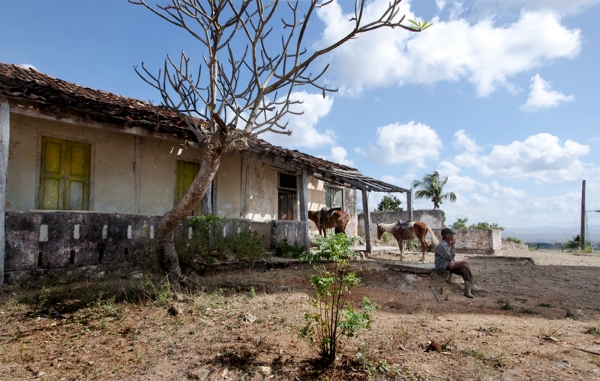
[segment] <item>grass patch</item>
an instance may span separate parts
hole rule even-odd
[[[502,310],[511,310],[512,308],[510,301],[509,301],[505,299],[501,298],[497,300],[497,302]]]

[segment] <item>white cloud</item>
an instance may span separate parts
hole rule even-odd
[[[37,71],[39,71],[34,65],[26,63],[21,64],[18,65],[16,65],[26,69],[33,69]]]
[[[455,1],[452,5],[450,12],[449,19],[451,20],[455,20],[459,18],[461,14],[463,14],[465,10],[463,6],[463,2],[461,2]]]
[[[464,151],[455,157],[454,162],[459,165],[472,166],[476,166],[478,163],[478,159],[479,153],[482,149],[477,145],[476,141],[466,134],[464,130],[461,129],[454,134],[454,138],[453,145],[459,149],[463,149]]]
[[[475,184],[472,190],[457,190],[451,181],[455,180],[457,184],[468,182],[468,178],[463,177],[456,179],[451,178],[446,186],[448,190],[454,191],[457,195],[457,203],[443,203],[442,208],[446,214],[446,224],[452,224],[458,218],[468,217],[468,223],[487,222],[496,222],[505,227],[561,226],[571,227],[573,223],[578,224],[581,196],[581,190],[579,182],[564,193],[551,196],[541,197],[534,191],[528,194],[522,190],[510,187],[500,186],[496,181],[489,184],[481,183],[471,179]],[[597,175],[592,181],[588,181],[588,192],[600,190],[600,180]],[[600,216],[591,216],[589,224],[597,224],[600,220]]]
[[[438,157],[439,151],[442,147],[442,143],[437,134],[433,129],[426,125],[412,121],[407,124],[392,124],[378,128],[376,136],[377,140],[375,146],[371,145],[369,151],[368,155],[376,161],[386,164],[396,164],[409,163],[418,168],[425,166],[425,160]]]
[[[592,165],[582,163],[579,158],[588,154],[590,149],[588,145],[583,145],[568,139],[563,144],[557,137],[547,133],[541,133],[529,137],[522,142],[518,141],[513,142],[508,145],[495,145],[489,155],[472,155],[467,152],[456,156],[455,160],[459,164],[466,166],[476,167],[479,173],[488,177],[492,176],[503,178],[531,178],[538,182],[560,182],[578,179],[584,174],[595,170]]]
[[[443,10],[446,4],[446,1],[444,0],[435,0],[437,8],[441,11],[442,10]]]
[[[331,147],[330,155],[323,156],[324,159],[337,163],[352,167],[354,166],[354,162],[347,158],[347,150],[339,145]]]
[[[432,85],[438,82],[467,80],[473,84],[479,96],[487,96],[501,86],[512,92],[516,91],[515,85],[508,80],[520,73],[539,67],[557,58],[572,58],[579,53],[581,44],[580,30],[563,27],[559,14],[549,11],[528,11],[521,14],[516,22],[496,27],[491,17],[473,24],[463,19],[437,22],[423,33],[416,34],[397,29],[386,29],[367,33],[335,50],[330,57],[337,70],[330,73],[340,86],[340,92],[349,95],[356,95],[366,89],[388,86],[413,84]],[[329,43],[343,34],[350,26],[350,15],[343,15],[338,3],[333,3],[318,14],[327,25],[320,44]],[[375,0],[368,8],[367,15],[372,15],[375,8],[380,9],[388,0]],[[410,12],[409,2],[404,10],[408,18],[416,17]]]
[[[525,8],[529,10],[551,10],[563,14],[577,13],[589,7],[600,4],[600,0],[476,0],[474,3],[474,7],[489,13],[496,13]]]
[[[333,103],[333,97],[327,97],[323,98],[321,94],[312,94],[302,91],[291,94],[291,100],[302,100],[303,103],[292,107],[293,112],[305,112],[300,115],[290,115],[287,128],[292,131],[292,135],[288,136],[269,132],[263,134],[259,136],[272,144],[290,148],[317,148],[335,144],[336,137],[334,132],[330,130],[323,132],[318,131],[315,127],[320,119],[328,114],[331,110]]]
[[[557,91],[551,90],[552,83],[541,78],[539,74],[537,74],[531,78],[530,93],[526,103],[519,108],[523,111],[530,112],[534,112],[542,109],[546,109],[558,106],[561,103],[574,101],[575,98],[572,94],[567,96]]]

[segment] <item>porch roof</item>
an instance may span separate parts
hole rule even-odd
[[[191,132],[175,112],[148,102],[121,96],[104,91],[89,88],[61,80],[39,72],[32,68],[26,68],[16,65],[0,63],[0,96],[34,107],[39,112],[53,116],[74,115],[97,122],[119,126],[125,132],[134,127],[141,127],[146,129],[175,135],[179,138],[191,141],[196,141],[195,135]],[[329,183],[366,191],[387,192],[407,192],[409,190],[363,175],[356,169],[297,151],[273,145],[254,136],[249,140],[249,151],[239,151],[239,155],[255,158],[292,171],[304,170],[316,177]]]

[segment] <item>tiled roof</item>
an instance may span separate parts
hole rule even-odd
[[[115,124],[127,128],[140,126],[149,129],[172,133],[189,140],[196,140],[194,135],[173,111],[139,100],[121,96],[100,90],[96,90],[55,78],[31,68],[26,68],[16,65],[0,63],[0,95],[12,99],[17,99],[27,103],[34,104],[39,111],[52,115],[76,114],[98,122]],[[361,189],[385,191],[402,191],[404,189],[361,175],[356,169],[296,151],[273,145],[261,139],[251,138],[249,142],[252,150],[275,158],[280,162],[287,162],[290,166],[308,169],[314,174],[327,181]]]

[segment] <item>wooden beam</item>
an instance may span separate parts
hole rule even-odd
[[[8,100],[0,97],[0,288],[1,290],[4,283],[5,249],[6,250],[5,224],[6,212],[5,208],[6,202],[8,158],[9,156],[10,134],[10,106]]]
[[[363,210],[364,224],[365,234],[366,250],[370,255],[372,252],[372,244],[370,228],[370,215],[368,199],[369,195],[369,191],[363,190],[362,192]]]

